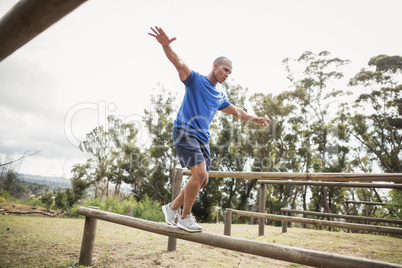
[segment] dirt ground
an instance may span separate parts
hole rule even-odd
[[[167,252],[167,237],[99,220],[97,226],[97,231],[93,256],[93,267],[100,267],[296,267],[307,267],[301,265],[208,246],[182,240],[177,240],[177,250],[173,252]],[[0,267],[77,267],[81,245],[84,223],[84,219],[74,219],[26,216],[0,215]],[[289,228],[287,233],[281,233],[281,227],[266,226],[265,236],[258,237],[258,225],[232,225],[232,236],[245,238],[263,242],[274,243],[302,248],[402,264],[402,240],[388,236],[321,231],[311,229]],[[205,231],[212,233],[223,234],[224,224],[202,224]]]

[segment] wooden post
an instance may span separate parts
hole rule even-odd
[[[86,216],[83,236],[79,261],[79,265],[90,266],[92,266],[92,257],[94,246],[96,231],[97,219],[95,218],[90,217]],[[90,208],[99,210],[99,208],[97,207],[88,207]]]
[[[259,207],[259,212],[262,213],[266,213],[266,207],[265,203],[266,197],[266,184],[260,184],[260,188]],[[264,234],[264,228],[265,220],[260,218],[259,221],[259,236],[263,236]]]
[[[225,212],[224,230],[224,235],[231,236],[231,232],[232,216],[232,210],[230,209],[226,209]]]
[[[183,169],[181,168],[176,168],[174,173],[174,177],[172,183],[172,201],[180,194],[182,182],[183,173]],[[176,250],[177,238],[171,237],[169,235],[168,239],[168,243],[167,250],[170,251],[174,251]]]
[[[287,231],[287,222],[283,221],[281,222],[282,224],[282,233],[286,233]],[[287,213],[286,212],[282,211],[282,215],[284,216],[288,216],[286,215]]]
[[[0,62],[22,46],[34,38],[39,34],[55,23],[85,2],[87,0],[54,0],[50,1],[46,0],[20,0],[0,20]]]

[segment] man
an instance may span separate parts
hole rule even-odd
[[[222,84],[229,76],[232,71],[232,63],[227,57],[220,57],[215,60],[211,71],[206,77],[196,72],[191,70],[178,56],[172,49],[170,45],[177,38],[169,38],[162,28],[154,27],[149,35],[153,36],[161,44],[166,56],[175,67],[177,69],[180,80],[184,83],[186,91],[182,104],[174,124],[172,136],[177,154],[182,167],[187,167],[191,170],[192,175],[177,197],[173,202],[162,207],[166,222],[171,225],[176,225],[175,218],[178,214],[179,208],[183,205],[182,213],[177,222],[177,226],[182,229],[192,232],[199,232],[203,230],[196,222],[194,218],[191,214],[193,204],[200,190],[207,185],[210,166],[210,150],[208,144],[210,137],[209,130],[209,126],[217,110],[227,113],[245,121],[251,121],[259,124],[263,127],[272,124],[271,119],[251,116],[241,109],[229,103],[222,92],[218,91],[215,87],[218,83]]]

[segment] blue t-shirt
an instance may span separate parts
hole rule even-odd
[[[217,110],[222,110],[230,105],[223,93],[217,90],[215,86],[209,81],[207,77],[191,70],[191,73],[187,79],[183,81],[186,90],[183,101],[174,124],[174,128],[184,128],[201,140],[202,142],[206,143],[210,140],[209,126]]]

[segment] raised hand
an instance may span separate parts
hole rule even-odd
[[[152,26],[151,29],[154,32],[152,33],[147,33],[150,35],[156,38],[157,41],[162,45],[168,45],[177,39],[174,37],[170,39],[163,30],[162,28],[155,26],[155,30]]]

